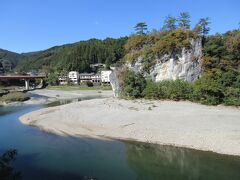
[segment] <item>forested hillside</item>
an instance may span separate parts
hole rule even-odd
[[[0,49],[0,62],[3,67],[6,72],[10,71],[16,67],[19,61],[21,61],[24,57],[23,55],[16,53],[12,52],[2,49]]]
[[[29,71],[38,71],[44,68],[49,68],[56,72],[75,70],[81,72],[87,72],[90,68],[90,64],[95,63],[105,63],[109,66],[115,63],[121,59],[124,55],[124,46],[126,42],[127,38],[123,38],[116,39],[110,38],[103,40],[93,39],[72,44],[54,47],[47,50],[31,54],[26,54],[23,60],[17,66],[16,70],[20,72]]]

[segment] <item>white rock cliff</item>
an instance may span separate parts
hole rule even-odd
[[[202,50],[202,46],[201,39],[196,39],[198,40],[191,40],[191,48],[189,49],[183,48],[181,52],[181,53],[175,55],[174,58],[168,55],[165,55],[158,59],[156,59],[156,64],[151,68],[150,73],[151,76],[153,80],[157,81],[168,80],[172,80],[181,79],[186,81],[191,82],[197,79],[198,79],[201,74],[201,66]],[[136,72],[140,72],[142,68],[142,62],[141,64],[142,59],[140,56],[137,60],[132,63],[127,65],[128,67]]]
[[[197,79],[201,76],[201,69],[202,47],[202,42],[200,38],[195,40],[192,39],[190,43],[191,43],[191,48],[189,49],[183,48],[181,52],[177,54],[176,53],[174,57],[167,55],[165,55],[160,58],[156,59],[156,63],[150,70],[150,74],[145,73],[146,76],[150,76],[156,82],[164,80],[172,80],[181,79],[186,81],[191,82]],[[119,92],[118,74],[118,70],[114,70],[110,76],[110,79],[113,90],[114,96],[118,96]],[[127,67],[132,70],[136,72],[141,72],[143,67],[142,62],[142,58],[140,57],[130,64],[126,64]]]

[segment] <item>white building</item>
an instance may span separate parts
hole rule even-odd
[[[83,82],[89,81],[95,83],[100,83],[101,79],[101,76],[97,74],[93,73],[80,73],[79,76],[81,84]]]
[[[58,79],[60,85],[67,85],[68,84],[68,80],[67,76],[59,76]]]
[[[76,71],[71,71],[71,73],[70,71],[68,75],[69,81],[70,83],[74,84],[78,84],[79,80],[79,73]]]
[[[104,83],[110,83],[110,74],[113,72],[110,70],[105,70],[101,71],[101,82]]]
[[[94,73],[80,73],[79,75],[80,83],[90,81],[92,81],[92,75],[93,77]]]
[[[94,83],[100,83],[101,81],[101,75],[99,74],[93,74],[95,75],[91,76],[93,84]]]

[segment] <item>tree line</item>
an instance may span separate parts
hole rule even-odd
[[[73,71],[86,72],[90,71],[90,64],[99,63],[105,63],[108,67],[118,62],[125,54],[124,45],[126,43],[127,37],[123,37],[118,39],[108,38],[104,40],[93,39],[86,41],[82,41],[78,43],[61,46],[54,47],[44,51],[27,56],[22,60],[19,63],[16,69],[19,73],[30,71],[43,71],[47,73],[52,72],[57,72],[61,73],[63,71]]]

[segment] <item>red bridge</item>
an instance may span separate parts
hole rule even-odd
[[[45,77],[46,79],[46,76],[44,75],[0,75],[0,80],[24,80],[25,82],[25,86],[26,90],[29,90],[29,82],[30,80],[41,79],[42,82]]]

